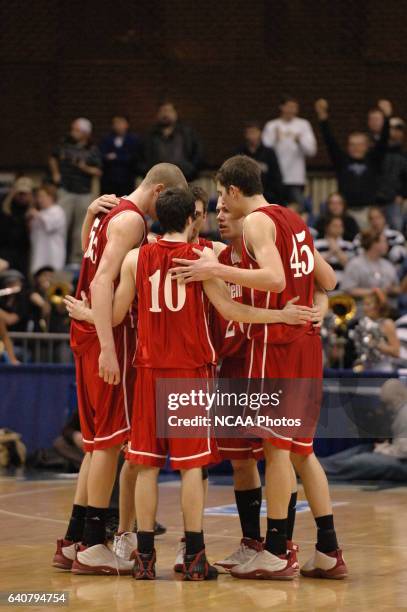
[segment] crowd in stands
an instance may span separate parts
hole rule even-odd
[[[351,367],[362,360],[365,368],[383,370],[407,364],[407,338],[403,337],[407,323],[407,252],[406,248],[407,204],[407,153],[404,142],[406,129],[405,120],[394,116],[391,102],[382,99],[368,112],[365,125],[348,136],[346,146],[342,146],[336,138],[330,119],[334,111],[326,99],[315,101],[315,115],[308,120],[300,116],[300,105],[294,97],[286,96],[281,100],[278,117],[263,125],[255,119],[248,120],[236,138],[236,148],[229,153],[248,155],[257,161],[261,169],[266,200],[295,208],[308,223],[317,248],[336,271],[338,279],[337,294],[349,296],[349,309],[339,319],[332,314],[325,327],[325,344],[330,345],[344,337],[351,350],[326,347],[326,366]],[[133,132],[128,118],[120,113],[112,118],[111,131],[97,144],[90,119],[82,117],[72,120],[69,132],[50,152],[48,167],[40,186],[27,176],[19,176],[0,204],[0,289],[10,289],[9,295],[0,296],[0,344],[5,359],[18,364],[6,331],[69,331],[69,320],[60,303],[54,299],[57,283],[68,286],[82,258],[81,227],[87,208],[98,193],[125,195],[135,188],[137,177],[142,177],[154,164],[165,161],[178,164],[189,181],[196,181],[206,167],[203,143],[193,128],[181,119],[173,102],[165,99],[158,106],[155,124],[142,137]],[[310,202],[307,196],[307,160],[317,154],[317,130],[329,156],[337,182],[337,191],[322,202]],[[363,330],[370,329],[370,346],[360,347],[358,325]],[[216,232],[215,223],[206,224],[206,233]]]

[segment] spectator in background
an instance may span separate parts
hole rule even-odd
[[[403,150],[402,146],[404,138],[404,129],[405,125],[402,119],[393,116],[390,120],[390,130],[387,150],[385,154],[379,179],[376,198],[376,202],[382,206],[388,223],[393,228],[399,230],[403,229],[403,199],[407,194],[407,158]]]
[[[324,214],[320,215],[316,221],[315,226],[319,237],[322,238],[325,232],[325,225],[328,218],[335,217],[339,217],[343,220],[344,230],[343,239],[347,241],[353,241],[359,231],[359,227],[355,219],[347,213],[347,205],[345,200],[340,193],[335,192],[330,194],[327,200]]]
[[[366,370],[384,372],[393,370],[393,359],[397,359],[400,354],[400,342],[397,336],[396,329],[394,321],[390,317],[391,309],[383,292],[379,289],[375,289],[363,298],[363,315],[379,325],[380,335],[374,342],[374,346],[379,355],[375,360],[371,362],[367,361],[363,364]]]
[[[93,198],[92,193],[92,177],[101,177],[101,160],[99,150],[91,143],[92,123],[87,118],[79,118],[72,121],[70,133],[59,146],[54,149],[49,159],[49,167],[54,184],[60,187],[59,203],[65,212],[68,231],[68,263],[79,263],[82,259],[81,236],[81,228],[88,207]]]
[[[273,149],[262,144],[262,134],[260,124],[256,121],[250,121],[245,124],[243,136],[245,142],[236,150],[235,154],[242,154],[248,156],[257,161],[260,166],[265,199],[269,202],[281,202],[284,198],[282,178],[277,157]]]
[[[0,289],[8,288],[16,291],[11,294],[0,298],[0,319],[7,327],[11,331],[26,331],[28,319],[28,303],[27,292],[25,284],[25,279],[20,271],[13,269],[8,269],[0,275]]]
[[[344,233],[344,226],[342,218],[334,215],[326,220],[324,238],[315,240],[315,247],[326,261],[332,266],[336,273],[339,287],[340,286],[345,267],[355,253],[353,242],[346,241],[343,237]]]
[[[324,99],[318,99],[315,104],[315,108],[319,121],[320,129],[330,156],[338,181],[339,190],[345,198],[351,213],[363,230],[367,224],[367,212],[368,206],[375,202],[379,176],[386,151],[389,132],[389,126],[388,119],[391,115],[392,111],[391,103],[386,100],[379,101],[378,105],[385,117],[384,124],[380,138],[371,149],[368,135],[362,132],[353,132],[349,135],[346,151],[341,148],[333,134],[328,120],[329,116],[329,109],[328,102]]]
[[[299,109],[298,101],[290,96],[286,96],[281,100],[279,118],[268,122],[264,127],[262,137],[263,143],[266,147],[273,148],[276,153],[283,178],[285,202],[298,202],[302,207],[304,199],[304,189],[306,181],[306,158],[314,156],[317,150],[316,140],[311,125],[307,120],[298,117]]]
[[[28,274],[30,250],[30,241],[28,225],[26,216],[29,209],[34,204],[33,183],[29,177],[20,177],[16,181],[13,187],[3,201],[0,214],[0,257],[7,262],[9,267],[20,271],[24,277]]]
[[[367,230],[361,233],[361,246],[363,250],[362,254],[354,257],[347,264],[342,278],[341,289],[354,297],[354,298],[359,299],[371,294],[372,289],[379,288],[389,297],[399,296],[400,288],[396,269],[392,263],[384,258],[388,250],[388,243],[383,233],[378,233],[371,230]],[[397,300],[393,300],[391,305],[395,306]]]
[[[61,206],[56,203],[57,193],[56,187],[52,185],[44,185],[37,190],[36,195],[36,203],[37,207],[31,207],[27,214],[29,220],[31,243],[31,273],[34,274],[37,270],[46,266],[51,266],[56,270],[60,270],[64,268],[66,257],[66,222],[65,213]]]
[[[372,108],[368,111],[367,122],[368,130],[372,143],[373,144],[380,140],[381,135],[384,125],[384,116],[382,110],[377,106]]]
[[[112,119],[112,129],[110,134],[106,135],[99,145],[103,163],[103,174],[101,182],[101,192],[107,194],[114,194],[118,196],[126,195],[130,193],[134,190],[140,151],[140,141],[138,136],[130,131],[130,125],[129,120],[126,116],[117,114]]]
[[[20,363],[15,354],[14,349],[13,342],[9,336],[5,322],[0,318],[0,362],[7,363],[14,365],[19,365]]]
[[[162,162],[173,163],[181,169],[188,181],[193,180],[197,175],[202,166],[202,144],[192,128],[179,120],[177,111],[173,102],[167,100],[160,103],[157,114],[156,123],[150,131],[145,140],[143,150],[143,172],[145,173],[154,165]]]
[[[387,241],[389,247],[386,256],[394,265],[398,267],[402,265],[407,254],[407,251],[405,245],[405,239],[402,233],[387,226],[386,219],[383,209],[377,205],[369,208],[368,217],[369,229],[376,233],[383,233]],[[359,234],[355,237],[354,244],[355,247],[360,253],[361,249],[361,235]]]

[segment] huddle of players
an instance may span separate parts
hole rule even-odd
[[[178,168],[163,163],[151,170],[140,187],[106,214],[107,200],[99,199],[101,209],[92,210],[84,225],[84,237],[89,235],[77,296],[85,299],[66,298],[72,319],[72,343],[77,369],[79,407],[87,457],[81,469],[71,518],[65,538],[58,541],[53,565],[79,573],[106,574],[132,574],[137,579],[155,578],[154,522],[157,505],[157,476],[169,453],[172,468],[181,471],[185,535],[174,567],[187,581],[215,578],[218,572],[206,560],[202,524],[205,490],[201,468],[224,457],[233,460],[235,491],[243,535],[238,551],[217,564],[240,578],[292,579],[299,574],[296,549],[291,540],[295,513],[295,478],[289,456],[301,477],[318,525],[318,541],[314,557],[300,570],[309,577],[343,578],[347,570],[337,543],[325,476],[312,452],[312,439],[271,439],[263,444],[266,461],[266,488],[268,507],[267,536],[264,545],[260,536],[261,486],[256,464],[263,452],[261,445],[243,440],[187,439],[158,439],[155,434],[155,380],[161,378],[209,378],[218,353],[223,359],[220,375],[227,378],[278,376],[292,377],[321,376],[320,343],[315,325],[321,319],[321,308],[311,308],[314,300],[325,306],[325,295],[314,291],[313,276],[323,290],[336,285],[333,273],[313,249],[312,240],[302,221],[292,212],[264,201],[258,167],[250,160],[241,156],[227,160],[218,173],[219,198],[217,208],[220,232],[231,244],[227,247],[216,245],[219,261],[211,249],[195,243],[196,219],[195,199]],[[105,546],[104,519],[121,444],[129,438],[127,462],[137,465],[136,507],[138,527],[137,541],[125,528],[121,536],[133,550],[130,560],[121,558]],[[131,433],[126,392],[134,372],[129,363],[135,344],[135,315],[137,319],[136,375]],[[157,217],[165,232],[161,238],[148,245],[143,212]],[[288,282],[286,277],[293,273],[292,238],[295,234],[308,261],[295,263],[296,277],[309,282]],[[214,317],[213,335],[208,330],[207,298],[220,315]],[[231,320],[250,324],[250,342],[239,326]],[[128,236],[130,215],[135,230],[130,247]],[[108,383],[119,383],[119,367],[123,367],[122,386]],[[311,366],[302,372],[305,355]],[[111,283],[117,288],[111,303]],[[288,334],[290,347],[280,340]],[[296,295],[304,306],[295,306]],[[88,308],[91,287],[92,309]]]

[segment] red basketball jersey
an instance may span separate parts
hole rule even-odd
[[[254,306],[271,309],[282,309],[290,299],[299,296],[298,305],[312,306],[314,287],[314,247],[313,240],[308,228],[300,216],[290,209],[277,205],[269,205],[256,210],[273,220],[276,230],[275,242],[283,264],[286,280],[286,287],[282,293],[267,292],[244,288],[243,293],[243,302]],[[255,338],[265,342],[280,344],[290,343],[313,329],[311,324],[293,326],[281,323],[277,324],[256,324],[248,326],[248,338]],[[247,249],[243,238],[242,267],[255,269],[259,267],[256,261]]]
[[[76,293],[77,299],[81,299],[81,292],[84,291],[90,303],[90,285],[95,276],[108,240],[108,228],[111,220],[128,211],[134,212],[138,214],[142,217],[144,225],[144,231],[142,241],[137,244],[135,240],[134,248],[147,243],[147,226],[145,218],[143,214],[135,204],[125,198],[121,198],[120,203],[106,215],[101,214],[96,217],[92,226],[89,236],[87,248],[83,257]],[[80,346],[86,346],[86,335],[92,334],[96,333],[95,327],[87,322],[73,320],[71,327],[71,346],[73,350],[78,350]],[[119,277],[113,285],[118,286]]]
[[[212,305],[211,310],[211,327],[215,348],[218,354],[219,358],[231,357],[244,358],[246,354],[246,345],[247,341],[244,329],[243,324],[232,321],[225,320]],[[236,253],[231,245],[230,245],[220,253],[218,258],[219,262],[225,265],[236,267],[240,266],[240,260]],[[231,283],[227,283],[232,299],[238,302],[243,303],[242,286]]]
[[[184,368],[189,369],[201,367],[216,361],[216,354],[209,334],[207,314],[202,283],[196,282],[185,285],[171,279],[170,269],[174,267],[173,258],[196,259],[197,257],[193,250],[197,246],[192,244],[161,239],[156,243],[145,245],[140,249],[137,267],[136,282],[138,301],[138,327],[135,365],[139,367],[160,368]]]
[[[199,246],[204,247],[211,248],[209,249],[213,250],[213,243],[211,240],[207,240],[207,239],[200,236],[198,236],[198,242]]]

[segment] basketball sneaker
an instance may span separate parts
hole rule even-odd
[[[205,549],[194,555],[185,555],[182,570],[182,576],[184,581],[200,581],[216,579],[218,576],[218,570],[207,561],[205,550]]]
[[[132,532],[125,532],[121,534],[115,534],[112,547],[113,552],[119,557],[126,560],[130,560],[132,552],[137,549],[137,537],[136,533]]]
[[[133,551],[132,555],[132,559],[134,559],[133,574],[133,578],[137,580],[154,580],[156,577],[155,567],[156,559],[156,554],[155,549],[151,552],[153,553],[143,554],[137,550]]]
[[[131,575],[132,573],[134,562],[120,558],[114,553],[104,544],[98,544],[90,547],[86,547],[82,545],[78,545],[75,559],[72,565],[71,573],[78,574],[107,575]]]
[[[347,567],[343,558],[342,550],[338,549],[329,553],[323,553],[315,549],[313,557],[307,561],[300,571],[301,575],[305,577],[316,578],[334,579],[338,580],[347,577],[348,573]]]
[[[174,565],[174,572],[181,573],[183,567],[186,550],[185,538],[183,538],[179,541]]]
[[[287,540],[287,554],[291,554],[292,561],[296,563],[297,565],[297,573],[299,573],[299,568],[297,554],[299,551],[299,546],[291,540]]]
[[[298,563],[295,559],[291,551],[285,555],[279,556],[273,554],[266,550],[262,550],[244,564],[238,565],[231,569],[230,573],[233,577],[247,579],[285,580],[293,580],[298,574]]]
[[[245,537],[241,539],[239,548],[233,553],[224,559],[215,563],[215,565],[220,567],[227,571],[238,565],[242,565],[254,557],[257,553],[263,549],[263,545],[260,541]]]
[[[67,570],[71,570],[72,565],[76,555],[76,543],[69,540],[61,539],[57,539],[57,548],[53,558],[52,566],[57,568]]]

